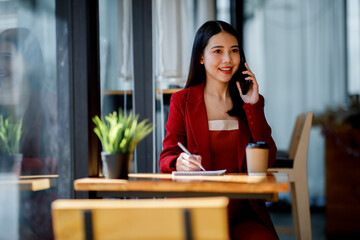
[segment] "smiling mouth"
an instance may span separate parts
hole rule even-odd
[[[226,74],[230,74],[232,71],[232,67],[225,67],[223,68],[219,68],[220,71]]]

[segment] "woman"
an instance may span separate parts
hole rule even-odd
[[[47,174],[53,174],[57,173],[57,136],[56,95],[53,90],[50,90],[50,80],[45,79],[45,65],[40,43],[35,35],[28,28],[11,28],[0,33],[0,115],[18,120],[23,119],[21,142],[20,145],[20,151],[23,155],[22,175]]]
[[[246,172],[245,147],[249,142],[258,141],[265,141],[269,146],[269,167],[275,162],[276,146],[271,136],[271,129],[266,121],[264,113],[264,99],[259,93],[256,78],[246,63],[237,32],[231,25],[221,21],[209,21],[199,28],[196,34],[193,47],[189,74],[185,89],[172,95],[168,120],[165,126],[167,133],[163,143],[163,150],[160,155],[159,165],[162,172],[183,171],[198,171],[200,163],[207,170],[215,170],[226,169],[228,173]],[[233,239],[278,239],[277,235],[268,212],[264,201],[256,200],[231,200],[229,207],[230,234]],[[247,75],[246,80],[250,81],[249,91],[243,94],[238,80],[239,73]],[[182,143],[196,156],[196,160],[180,150],[177,143]],[[246,70],[235,74],[241,66],[245,66]]]

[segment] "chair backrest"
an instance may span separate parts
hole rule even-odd
[[[303,113],[299,115],[298,115],[294,126],[290,142],[288,150],[289,158],[290,159],[294,159],[296,152],[300,139],[301,134],[305,121],[305,117],[307,116]]]
[[[303,119],[301,126],[300,136],[298,140],[296,151],[293,160],[294,158],[294,165],[293,167],[297,169],[303,169],[303,171],[307,171],[307,158],[309,141],[312,124],[313,117],[313,113],[311,112],[307,112],[309,113],[304,114]]]
[[[139,239],[143,240],[150,239],[229,239],[227,212],[228,199],[224,197],[210,197],[208,198],[164,199],[140,199],[136,200],[132,199],[121,200],[107,199],[85,200],[72,199],[64,200],[55,200],[52,204],[52,219],[55,239]]]

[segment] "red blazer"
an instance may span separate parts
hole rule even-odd
[[[172,95],[170,103],[170,111],[168,116],[168,120],[165,126],[166,132],[166,136],[163,142],[163,150],[160,155],[159,164],[161,172],[168,173],[176,170],[175,166],[176,160],[182,151],[176,142],[182,142],[193,154],[202,155],[202,164],[206,170],[210,170],[210,156],[209,129],[206,108],[204,100],[204,84],[198,85],[184,89]],[[269,146],[269,168],[273,164],[276,158],[276,146],[271,136],[271,129],[265,118],[264,111],[264,98],[260,95],[259,101],[253,105],[244,103],[243,107],[248,121],[239,119],[239,143],[238,160],[239,172],[246,172],[245,149],[246,145],[251,141],[265,141]],[[264,201],[254,200],[249,200],[250,204],[256,213],[268,228],[276,234],[275,230],[265,204]]]
[[[166,132],[166,136],[163,142],[163,150],[160,155],[159,164],[161,172],[168,173],[176,170],[175,165],[176,159],[182,151],[176,142],[182,142],[193,154],[202,155],[202,164],[206,170],[210,170],[210,156],[209,129],[206,109],[203,92],[204,88],[203,83],[192,87],[184,89],[172,95],[170,103],[170,111],[168,116],[168,120],[165,126]],[[239,136],[238,167],[242,166],[239,172],[246,172],[245,149],[246,145],[251,141],[265,141],[269,146],[269,168],[273,164],[276,158],[276,146],[271,136],[271,129],[267,123],[264,113],[264,98],[260,95],[259,101],[253,105],[244,103],[243,107],[246,113],[247,121],[239,119]]]

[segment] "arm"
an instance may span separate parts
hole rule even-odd
[[[245,111],[247,118],[249,127],[252,137],[254,141],[265,141],[269,146],[269,160],[268,167],[272,166],[276,159],[276,154],[277,148],[275,143],[271,135],[271,129],[266,120],[264,112],[264,100],[263,96],[259,95],[259,100],[257,103],[253,104],[248,103],[244,103],[243,107]]]
[[[277,149],[274,141],[271,136],[271,129],[266,120],[264,112],[264,98],[259,93],[259,89],[258,84],[256,78],[254,74],[245,62],[246,71],[243,71],[243,74],[248,74],[248,77],[244,79],[251,81],[252,83],[248,92],[244,96],[242,93],[239,82],[237,82],[237,86],[241,97],[244,103],[243,107],[246,115],[251,135],[254,141],[262,141],[266,142],[269,146],[269,156],[268,167],[272,166],[276,159],[276,153]]]
[[[184,101],[181,101],[181,97],[177,94],[172,94],[170,102],[170,109],[167,122],[165,126],[166,132],[166,136],[163,141],[163,149],[160,155],[159,164],[161,172],[164,173],[171,172],[176,170],[176,160],[181,153],[181,149],[178,147],[177,142],[182,142],[186,147],[186,135],[184,115]]]
[[[187,90],[182,91],[172,95],[170,103],[170,110],[167,122],[165,128],[167,133],[165,138],[163,142],[163,150],[160,155],[159,163],[161,172],[165,173],[170,172],[177,170],[182,171],[200,171],[201,162],[202,158],[198,155],[193,155],[197,158],[194,158],[187,154],[182,151],[178,145],[178,141],[187,147],[187,126],[185,118],[185,107]]]

